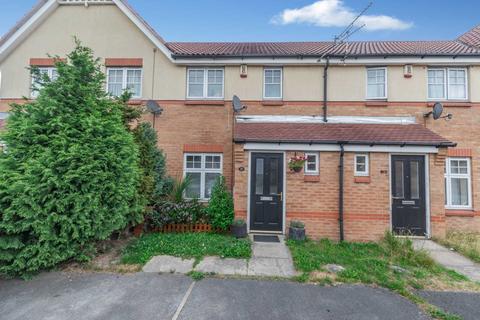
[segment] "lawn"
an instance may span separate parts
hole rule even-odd
[[[397,292],[422,306],[432,316],[437,319],[459,319],[455,316],[447,314],[428,304],[421,298],[416,295],[415,291],[421,289],[442,289],[479,290],[480,286],[470,281],[464,276],[440,266],[431,259],[426,252],[414,250],[410,240],[397,238],[387,233],[385,238],[377,243],[351,243],[347,242],[337,243],[327,240],[313,241],[309,240],[302,242],[286,241],[291,251],[296,269],[304,273],[298,280],[316,282],[322,284],[328,284],[336,282],[351,283],[362,283],[381,286]],[[324,269],[326,264],[336,264],[342,266],[346,269],[335,274],[328,272]]]
[[[251,242],[247,239],[237,239],[228,235],[224,235],[211,233],[151,233],[134,240],[123,250],[121,261],[126,264],[144,264],[150,260],[153,256],[160,255],[170,255],[185,258],[194,258],[198,261],[206,256],[218,256],[226,258],[249,258],[251,255]]]
[[[453,232],[448,232],[445,239],[437,239],[437,241],[447,247],[452,248],[469,258],[476,262],[480,262],[480,233]]]

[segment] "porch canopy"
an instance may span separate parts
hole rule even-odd
[[[439,148],[442,147],[454,147],[456,144],[446,139],[426,128],[422,125],[413,123],[401,124],[341,123],[325,123],[321,122],[313,123],[304,123],[292,122],[288,123],[276,122],[237,122],[235,126],[234,142],[239,143],[286,143],[293,144],[297,143],[304,144],[346,144],[350,145],[385,146],[426,146]]]

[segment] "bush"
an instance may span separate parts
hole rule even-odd
[[[292,220],[290,223],[290,227],[295,228],[299,228],[301,229],[305,227],[305,224],[301,221],[296,220]]]
[[[217,180],[212,190],[211,197],[207,208],[207,212],[209,221],[213,227],[222,230],[227,230],[232,225],[234,218],[234,209],[233,198],[231,194],[226,187],[225,178],[222,176],[217,179]]]
[[[69,259],[84,260],[94,251],[94,242],[106,239],[115,231],[124,228],[128,222],[141,219],[141,208],[135,200],[139,182],[138,151],[132,136],[124,127],[121,103],[105,94],[104,83],[105,78],[98,60],[94,59],[91,50],[83,46],[77,41],[75,50],[67,56],[67,61],[57,60],[58,79],[52,80],[35,69],[31,70],[39,79],[35,84],[39,89],[38,100],[21,105],[13,104],[6,129],[1,138],[8,146],[8,153],[0,155],[0,273],[12,276],[20,275],[24,277]]]
[[[150,215],[150,222],[152,226],[161,228],[167,224],[189,224],[204,223],[206,222],[205,207],[195,199],[193,200],[184,200],[180,202],[173,202],[169,200],[161,201],[155,205]]]

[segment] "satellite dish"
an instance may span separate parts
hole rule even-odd
[[[163,110],[156,101],[152,100],[148,100],[146,104],[146,106],[149,112],[153,113],[155,115],[161,114]]]
[[[443,112],[443,106],[440,102],[436,102],[433,107],[432,115],[434,120],[438,120],[441,116]]]
[[[240,99],[237,95],[234,95],[232,99],[232,103],[233,109],[235,113],[239,112],[247,108],[243,105]]]

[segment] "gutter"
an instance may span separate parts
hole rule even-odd
[[[384,146],[388,145],[395,146],[430,146],[439,148],[442,147],[456,147],[458,143],[450,142],[431,143],[429,142],[409,142],[407,141],[403,142],[373,141],[349,141],[327,140],[323,141],[305,140],[279,140],[257,139],[244,139],[234,138],[234,143],[269,143],[280,144],[284,143],[299,144],[340,144],[340,143],[352,145]]]

